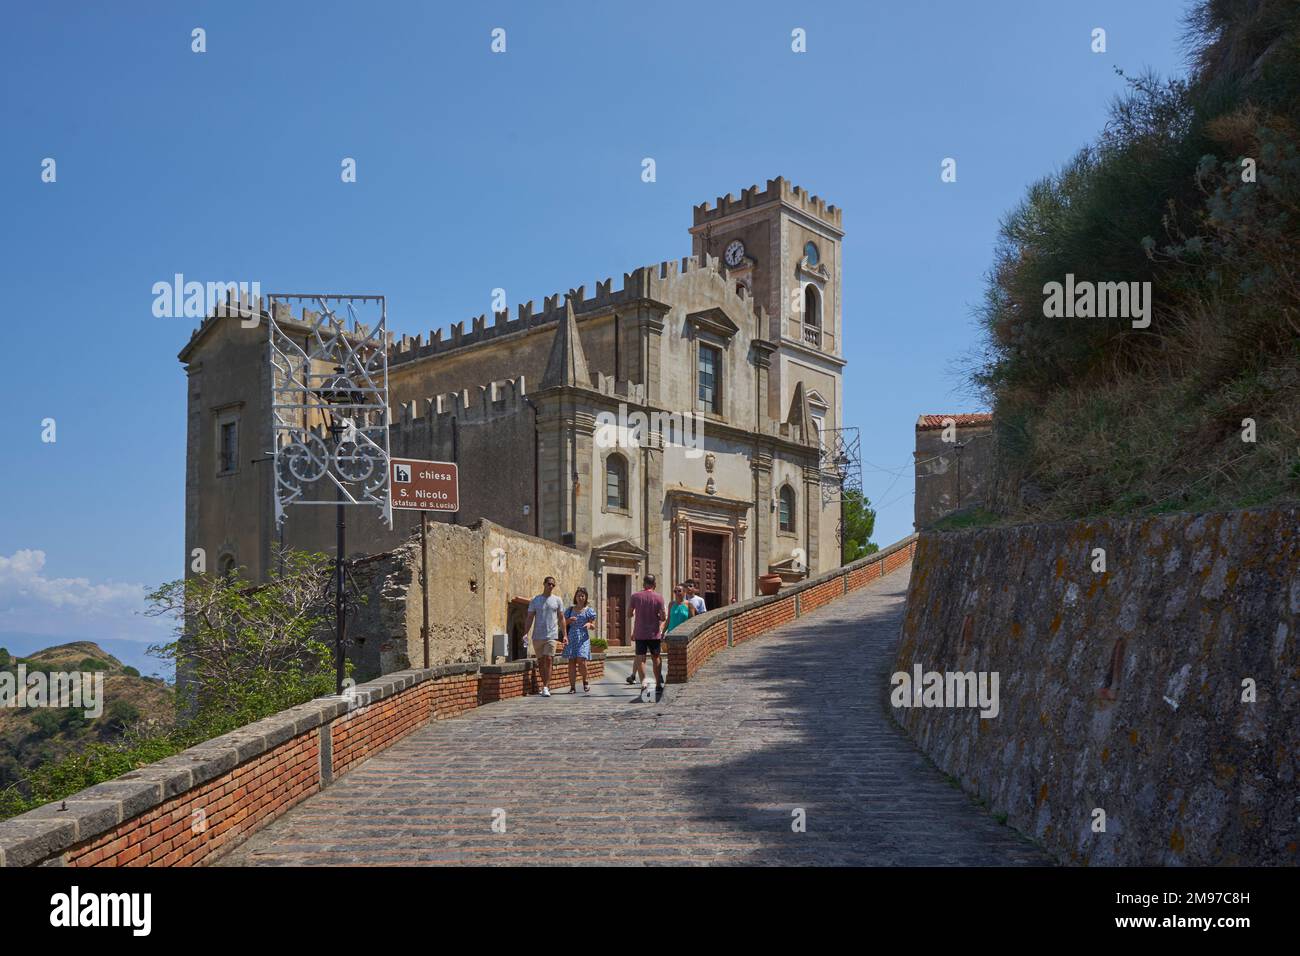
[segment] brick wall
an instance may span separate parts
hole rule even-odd
[[[432,700],[433,713],[434,719],[445,719],[456,716],[478,706],[480,677],[476,672],[449,676],[441,680],[435,681]]]
[[[777,595],[755,598],[711,611],[685,622],[668,635],[668,683],[673,684],[686,683],[706,661],[716,653],[763,634],[804,614],[826,605],[849,592],[907,565],[915,555],[916,537],[910,536],[887,548],[847,565],[781,590]]]
[[[796,618],[796,596],[790,594],[740,614],[733,619],[732,630],[732,647],[774,628],[792,621]]]
[[[833,578],[806,591],[799,595],[800,614],[807,613],[823,606],[844,595],[847,591],[843,575],[838,575]]]
[[[483,665],[480,680],[478,702],[482,704],[510,698],[537,694],[541,692],[540,674],[533,659],[500,665]],[[569,689],[568,661],[557,655],[552,666],[550,685],[553,692]],[[596,654],[587,664],[589,683],[603,677],[604,663],[603,655]],[[574,676],[580,686],[582,676],[578,674]]]
[[[332,741],[332,770],[335,775],[342,773],[350,766],[386,748],[424,723],[433,716],[433,694],[437,680],[429,680],[396,695],[357,709],[332,723],[330,730]]]
[[[431,719],[446,719],[492,701],[536,692],[535,660],[506,665],[455,664],[396,673],[358,686],[346,697],[321,698],[280,713],[68,797],[0,823],[0,866],[47,865],[91,866],[150,865],[197,865],[234,845],[352,767],[399,740]],[[568,689],[567,662],[558,658],[552,672],[552,688]],[[597,653],[587,665],[590,681],[603,677],[604,657]]]
[[[295,738],[225,774],[69,850],[64,861],[67,866],[165,866],[198,864],[226,845],[238,841],[320,788],[317,735],[308,734]]]

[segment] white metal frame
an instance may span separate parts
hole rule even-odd
[[[268,358],[270,377],[276,526],[280,526],[290,505],[364,505],[377,507],[387,527],[393,528],[389,483],[389,413],[386,308],[384,296],[272,294],[268,296],[269,323]],[[320,309],[314,320],[284,329],[277,321],[277,302],[289,307],[298,301]],[[358,308],[379,311],[372,328],[358,322]],[[327,424],[340,416],[342,429],[336,446]],[[352,324],[351,332],[337,312],[345,307]],[[331,392],[347,398],[343,403],[326,401]]]

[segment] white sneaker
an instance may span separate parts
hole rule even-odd
[[[551,695],[550,691],[548,686],[544,686],[541,693],[541,696],[546,697],[550,697]]]

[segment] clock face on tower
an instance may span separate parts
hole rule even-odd
[[[745,253],[745,248],[742,242],[737,239],[729,243],[725,249],[724,258],[726,265],[733,267],[740,265],[744,259]]]

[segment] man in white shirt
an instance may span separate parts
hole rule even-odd
[[[697,587],[695,579],[687,579],[684,583],[686,598],[688,603],[693,607],[696,614],[700,614],[706,612],[706,604],[704,598],[697,593]]]
[[[530,601],[524,632],[531,631],[533,649],[538,661],[542,685],[541,696],[550,698],[549,679],[559,637],[564,631],[563,602],[559,595],[553,594],[556,584],[555,579],[549,576],[544,580],[543,592]]]

